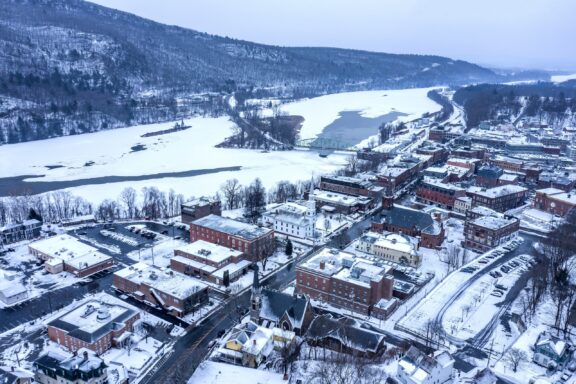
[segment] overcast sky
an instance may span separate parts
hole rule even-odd
[[[514,68],[576,69],[576,0],[348,0],[97,0],[91,0],[96,3],[128,12],[163,23],[177,25],[205,32],[268,44],[292,46],[327,46],[397,53],[435,54],[470,61],[484,65]]]

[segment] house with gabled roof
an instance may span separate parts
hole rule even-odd
[[[308,297],[300,294],[293,295],[269,289],[264,289],[260,286],[257,266],[254,271],[254,279],[251,290],[250,320],[255,323],[263,326],[269,328],[277,327],[286,331],[292,331],[301,336],[308,327],[314,316],[312,307]]]
[[[399,233],[414,237],[420,237],[420,245],[429,248],[435,248],[441,245],[445,236],[444,229],[440,217],[433,218],[429,213],[395,204],[392,196],[384,196],[382,200],[382,210],[372,223],[371,230],[382,233],[384,231]]]
[[[569,359],[570,355],[569,350],[569,346],[566,341],[563,340],[546,332],[542,332],[539,336],[534,346],[534,352],[533,361],[541,366],[548,367],[551,365],[564,365]]]
[[[399,382],[403,384],[440,384],[452,382],[453,374],[454,358],[446,351],[437,351],[431,355],[427,355],[412,345],[404,356],[399,362],[396,377]]]
[[[353,319],[344,317],[337,318],[330,314],[316,316],[311,324],[307,334],[307,338],[312,345],[319,345],[337,352],[351,354],[357,356],[373,357],[379,355],[385,350],[384,335],[371,330],[366,326]]]

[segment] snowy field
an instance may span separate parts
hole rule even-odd
[[[359,111],[361,116],[371,118],[377,117],[393,112],[400,112],[407,114],[398,120],[407,121],[420,117],[424,112],[435,112],[441,109],[440,105],[428,98],[427,94],[432,88],[417,88],[413,89],[354,92],[334,94],[319,97],[296,102],[283,105],[281,109],[289,114],[303,116],[305,120],[301,129],[301,139],[308,139],[318,136],[324,128],[336,120],[342,111]]]
[[[551,81],[554,82],[561,83],[559,82],[564,82],[570,80],[576,79],[576,74],[570,74],[568,75],[557,75],[551,76]]]

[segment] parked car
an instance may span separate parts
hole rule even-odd
[[[492,292],[491,295],[497,297],[502,297],[503,295],[504,294],[500,291],[496,291],[496,290]]]

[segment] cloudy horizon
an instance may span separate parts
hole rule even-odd
[[[439,0],[432,2],[424,0],[357,0],[353,5],[343,0],[319,0],[312,3],[301,0],[280,3],[261,0],[250,0],[230,2],[226,0],[197,1],[183,0],[168,0],[159,5],[156,0],[90,0],[95,3],[128,12],[163,23],[179,26],[213,34],[266,44],[286,46],[324,46],[382,52],[438,55],[470,61],[483,66],[507,68],[562,70],[576,70],[576,45],[569,40],[576,35],[576,23],[572,22],[576,10],[576,2],[572,0],[509,0],[505,2],[490,0],[474,3],[457,0]]]

